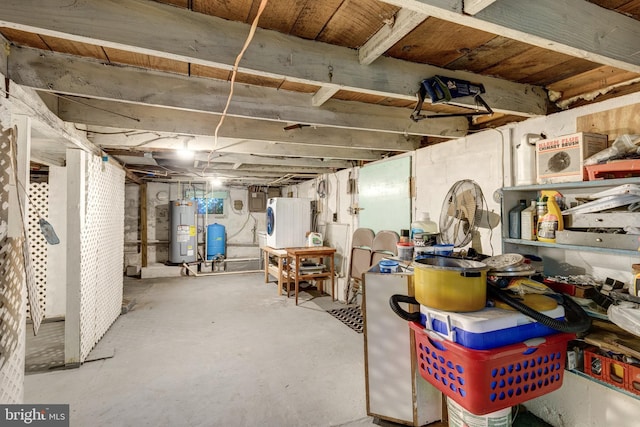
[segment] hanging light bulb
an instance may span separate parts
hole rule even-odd
[[[219,187],[221,187],[223,183],[222,179],[218,177],[211,177],[209,180],[209,182],[212,188]]]
[[[186,137],[183,143],[183,148],[179,150],[178,151],[178,156],[183,159],[187,160],[189,159],[193,159],[195,154],[194,151],[190,150],[188,146],[188,141],[194,138],[192,137]]]

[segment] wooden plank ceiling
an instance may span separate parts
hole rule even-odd
[[[323,117],[305,119],[293,111],[287,116],[284,104],[280,115],[231,113],[238,133],[226,130],[222,143],[210,140],[220,112],[186,103],[161,101],[157,92],[130,98],[123,82],[121,98],[106,86],[125,80],[124,73],[128,68],[142,87],[163,74],[172,79],[171,95],[177,99],[199,89],[180,90],[195,81],[230,82],[231,65],[200,52],[200,43],[231,49],[245,42],[222,27],[236,23],[246,36],[257,12],[261,0],[138,0],[130,2],[104,1],[112,16],[90,18],[105,28],[93,35],[90,24],[78,24],[99,1],[86,0],[77,15],[61,1],[57,2],[62,24],[49,23],[29,17],[36,2],[15,0],[10,18],[0,18],[0,33],[12,45],[7,56],[9,78],[22,85],[38,90],[63,120],[78,123],[92,142],[122,161],[144,179],[199,179],[217,174],[238,185],[291,184],[324,173],[461,136],[466,132],[491,127],[640,91],[640,66],[631,60],[627,63],[599,52],[574,55],[570,36],[567,43],[541,43],[540,36],[518,37],[512,28],[497,34],[490,12],[508,0],[495,0],[474,16],[491,23],[485,31],[482,25],[469,24],[474,14],[459,12],[462,20],[448,19],[447,3],[454,10],[460,2],[454,0],[402,1],[352,0],[269,0],[257,26],[264,31],[253,42],[263,50],[250,51],[240,64],[235,87],[246,85],[255,102],[273,110],[268,98],[291,99],[291,108],[309,98],[318,111],[344,115],[344,122]],[[494,114],[456,121],[452,119],[428,119],[442,124],[411,123],[409,116],[415,106],[420,80],[413,76],[422,63],[426,79],[436,71],[486,79],[487,99],[505,83],[505,92],[521,90],[543,94],[540,110],[493,104]],[[580,6],[571,10],[579,23],[582,10],[598,15],[602,9],[622,18],[621,24],[633,29],[627,42],[640,46],[640,0],[562,0],[563,4]],[[92,82],[93,89],[84,91],[63,79],[92,81],[93,75],[66,75],[43,70],[61,58],[78,62],[66,70],[90,70],[94,63],[111,65],[112,81]],[[365,49],[382,49],[384,58],[371,57],[363,67],[362,82],[356,76],[338,82],[340,62],[322,54],[347,55]],[[117,28],[118,11],[134,18],[149,16],[149,22],[140,22],[140,41],[124,42],[109,34],[108,27]],[[211,28],[212,40],[200,32],[190,46],[192,56],[170,46],[155,46],[148,32],[158,31],[161,40],[181,42],[193,19],[194,28]],[[466,106],[424,103],[423,110],[429,114],[467,113],[474,102],[468,100]],[[371,115],[371,122],[388,110],[390,120],[398,114],[406,116],[406,123],[365,127],[356,117]],[[301,52],[310,52],[307,61],[315,60],[315,47],[324,63],[306,70],[287,49],[299,40]],[[378,41],[408,14],[416,24],[406,24],[409,30],[386,43]],[[194,160],[179,162],[174,150],[190,144],[197,152]],[[163,120],[142,119],[143,114],[160,117],[165,113],[157,108],[170,112],[177,124],[170,126],[171,116]],[[266,48],[261,40],[282,40],[282,58],[277,47]],[[138,118],[134,127],[115,119],[115,115]],[[425,2],[443,10],[442,14],[423,12]],[[264,129],[264,136],[242,133],[249,127]],[[599,22],[594,22],[594,36],[606,37]],[[257,52],[271,53],[262,60],[249,57]],[[174,18],[173,25],[162,27],[163,17]],[[196,128],[201,121],[210,121],[213,126]],[[40,63],[27,54],[36,49]],[[152,70],[154,74],[135,74],[137,70]],[[549,29],[549,40],[555,40],[554,29]],[[136,28],[129,28],[130,37],[137,35]],[[74,110],[74,105],[81,105],[84,113]],[[128,12],[125,3],[137,5]],[[402,86],[408,78],[410,90]],[[357,62],[350,69],[359,70]],[[193,130],[184,124],[191,121]]]

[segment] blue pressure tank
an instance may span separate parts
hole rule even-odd
[[[215,223],[208,225],[207,230],[207,260],[211,260],[217,256],[225,257],[226,239],[226,234],[224,225]]]

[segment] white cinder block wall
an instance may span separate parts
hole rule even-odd
[[[221,188],[214,191],[229,191],[229,196],[225,202],[226,206],[225,217],[214,217],[209,215],[205,225],[203,216],[199,216],[198,229],[198,240],[203,245],[205,241],[203,232],[208,224],[218,223],[225,226],[227,238],[227,258],[249,258],[258,260],[260,256],[258,244],[258,232],[266,230],[266,212],[249,212],[248,199],[248,191],[243,188]],[[147,222],[148,264],[165,263],[168,259],[169,225],[169,201],[182,198],[186,187],[185,183],[174,183],[148,182],[147,187]],[[141,266],[141,257],[139,244],[140,238],[140,226],[139,219],[140,201],[139,186],[131,184],[126,186],[125,199],[125,266]],[[242,209],[235,209],[233,203],[238,200],[242,202]],[[204,247],[200,244],[199,249],[204,257]],[[200,183],[197,188],[204,188]]]

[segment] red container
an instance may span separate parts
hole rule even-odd
[[[575,338],[574,334],[559,333],[526,341],[529,345],[521,343],[485,350],[473,350],[450,341],[446,341],[434,333],[425,331],[423,326],[418,323],[410,322],[410,327],[414,330],[418,365],[422,377],[469,412],[478,415],[483,415],[513,406],[548,393],[561,387],[565,366],[567,342]]]
[[[629,365],[629,380],[627,386],[627,390],[637,395],[640,395],[640,366]]]
[[[598,347],[589,347],[584,350],[584,372],[594,378],[619,388],[626,389],[629,382],[630,369],[631,365],[614,359],[605,355],[598,353]]]

